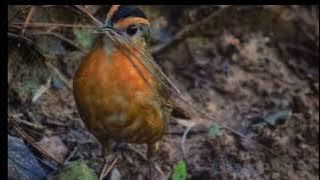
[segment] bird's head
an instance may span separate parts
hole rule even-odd
[[[140,9],[135,6],[131,5],[113,5],[107,13],[106,20],[102,26],[97,29],[101,32],[111,30],[113,31],[125,39],[128,40],[138,47],[145,48],[147,44],[149,38],[150,32],[150,24],[144,13]]]

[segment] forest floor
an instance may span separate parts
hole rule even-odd
[[[302,179],[315,180],[319,178],[319,16],[319,9],[307,9],[308,7],[265,6],[257,7],[183,6],[179,7],[141,6],[158,32],[153,34],[151,47],[154,57],[163,70],[177,85],[188,98],[193,99],[195,105],[214,117],[215,123],[222,123],[254,139],[257,143],[246,142],[226,130],[218,130],[221,135],[217,137],[211,137],[209,132],[213,127],[214,121],[194,116],[188,120],[171,118],[166,136],[159,142],[159,152],[155,160],[161,171],[157,170],[159,179],[168,179],[176,163],[183,159],[187,165],[188,179],[286,179],[295,180]],[[99,143],[87,130],[81,120],[74,102],[71,85],[73,75],[84,53],[53,38],[39,39],[35,40],[43,47],[48,47],[48,60],[44,63],[33,58],[30,51],[24,52],[18,47],[19,41],[10,40],[8,46],[9,60],[9,90],[9,118],[15,119],[23,130],[32,136],[37,144],[43,147],[57,159],[63,161],[70,155],[69,161],[82,159],[98,173],[102,170],[103,160]],[[135,151],[125,150],[115,166],[119,171],[123,179],[143,179],[148,177],[148,163]],[[178,32],[186,28],[191,31],[164,49],[156,49],[157,44],[170,42]],[[184,141],[185,153],[182,152],[182,141],[186,126],[194,124]],[[218,12],[217,17],[207,21],[202,21],[214,12]],[[145,154],[144,145],[135,146]],[[18,136],[11,127],[9,133]],[[41,17],[34,14],[35,21]],[[39,152],[32,150],[38,157]],[[41,7],[36,9],[41,14]],[[55,51],[64,53],[49,53]]]

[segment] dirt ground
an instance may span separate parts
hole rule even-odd
[[[194,115],[190,120],[184,120],[188,124],[195,123],[185,139],[186,152],[184,157],[181,144],[186,127],[175,118],[171,119],[167,133],[159,143],[159,152],[155,160],[161,171],[157,170],[159,179],[169,179],[175,164],[180,160],[184,160],[187,164],[188,179],[286,179],[295,180],[302,179],[315,180],[319,178],[319,7],[285,6],[252,6],[248,7],[202,6],[140,6],[151,20],[155,32],[152,36],[151,49],[156,60],[168,77],[173,80],[186,96],[194,101],[196,105],[214,117],[215,122],[225,124],[253,139],[257,143],[247,142],[224,129],[219,137],[212,138],[207,134],[214,121]],[[43,61],[32,48],[20,48],[31,44],[9,37],[8,51],[9,55],[8,100],[9,118],[18,120],[20,127],[34,138],[38,145],[46,147],[57,159],[72,161],[79,159],[85,160],[98,174],[103,166],[99,143],[86,129],[79,116],[72,94],[72,76],[84,53],[64,42],[53,37],[46,38],[36,36],[32,39],[46,49],[47,60]],[[148,177],[148,164],[142,157],[132,150],[124,150],[120,160],[115,166],[120,172],[123,179],[143,179]],[[266,122],[268,115],[290,111],[288,116],[280,120],[276,117],[273,123]],[[55,9],[44,11],[41,7],[37,7],[37,13],[52,13]],[[68,31],[59,31],[67,37],[76,38]],[[175,35],[185,30],[184,35],[173,42]],[[157,46],[171,41],[167,47],[159,50]],[[33,21],[37,22],[41,17],[35,13]],[[145,146],[135,146],[145,154]],[[13,129],[9,128],[9,133],[17,136]],[[218,14],[207,21],[205,19],[213,14]],[[57,21],[60,17],[51,17],[50,20]],[[90,8],[99,10],[104,8],[98,6]],[[40,157],[39,152],[33,149],[34,153]],[[12,14],[17,7],[12,7]],[[64,21],[70,23],[71,18]],[[26,13],[19,18],[25,17]]]

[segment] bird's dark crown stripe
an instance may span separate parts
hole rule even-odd
[[[115,23],[122,19],[129,17],[137,17],[146,18],[145,14],[136,6],[132,5],[121,5],[114,13],[112,16],[110,20],[113,25]]]

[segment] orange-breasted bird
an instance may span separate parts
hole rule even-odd
[[[75,74],[73,83],[75,100],[80,114],[89,131],[93,133],[102,145],[104,157],[110,153],[112,141],[140,144],[148,144],[147,156],[150,160],[155,154],[156,150],[156,142],[161,139],[165,131],[171,112],[171,107],[168,92],[159,81],[156,68],[148,61],[143,52],[147,51],[147,44],[150,28],[150,23],[142,11],[135,6],[119,5],[113,5],[107,14],[106,21],[100,29],[101,34],[97,38],[94,48],[91,51],[83,60]],[[112,32],[115,36],[108,36],[104,31]]]

